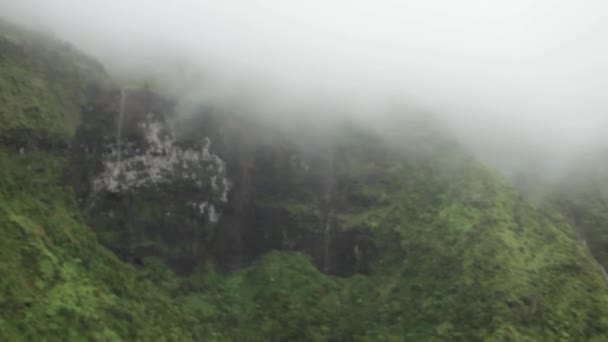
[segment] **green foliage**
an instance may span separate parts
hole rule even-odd
[[[176,277],[162,259],[146,258],[139,269],[120,260],[99,243],[94,233],[84,224],[72,190],[65,186],[64,177],[71,166],[69,150],[54,147],[57,142],[69,142],[81,115],[80,108],[87,100],[84,88],[89,79],[104,79],[96,65],[67,47],[54,45],[43,37],[25,33],[2,22],[0,40],[0,116],[0,302],[0,340],[187,341],[517,341],[600,341],[608,339],[608,294],[605,280],[588,251],[577,240],[577,234],[567,218],[553,208],[532,206],[499,178],[452,144],[427,138],[408,146],[408,156],[399,155],[376,138],[356,131],[337,137],[336,200],[337,228],[345,232],[356,230],[369,231],[377,252],[370,258],[370,274],[340,278],[320,273],[305,255],[293,252],[270,252],[246,268],[228,275],[217,272],[209,263],[187,278]],[[283,206],[294,220],[316,222],[321,215],[317,198],[306,192],[260,201],[259,205]],[[607,224],[602,205],[589,207],[582,201],[576,207],[585,228]],[[145,194],[130,199],[148,221],[158,220],[157,212],[146,211]],[[106,244],[120,242],[124,235],[100,235]],[[24,135],[35,143],[21,153]],[[154,245],[171,255],[175,246]],[[86,121],[91,133],[98,128]],[[102,233],[115,231],[110,227]]]
[[[106,80],[101,66],[65,43],[59,43],[43,35],[18,29],[0,20],[0,104],[0,141],[17,141],[22,144],[37,143],[41,140],[45,143],[66,143],[73,134],[80,120],[80,107],[84,102],[86,88],[92,80],[99,82]]]
[[[136,336],[167,336],[176,331],[186,337],[190,334],[174,321],[179,311],[173,306],[165,293],[159,291],[154,284],[137,280],[135,269],[123,263],[98,244],[92,232],[83,224],[69,190],[62,187],[60,183],[66,158],[60,154],[32,151],[23,155],[0,148],[0,163],[4,166],[0,175],[0,272],[4,275],[0,280],[0,307],[2,323],[7,328],[2,330],[3,339],[14,340],[37,340],[41,335],[50,340],[80,339],[84,338],[94,340],[119,336],[123,339]]]
[[[575,175],[570,178],[570,182],[551,194],[550,200],[565,213],[576,229],[580,239],[584,239],[594,256],[604,268],[608,267],[608,191],[605,173],[605,167],[600,165],[583,174]]]
[[[503,181],[454,146],[447,146],[437,142],[421,156],[405,158],[403,162],[391,155],[387,160],[359,159],[344,168],[342,177],[348,179],[349,193],[359,200],[359,205],[346,209],[340,217],[345,228],[365,227],[375,232],[376,244],[381,251],[371,280],[384,279],[377,288],[382,292],[382,301],[376,304],[374,316],[381,322],[381,330],[405,336],[412,340],[429,340],[438,336],[452,340],[513,340],[528,338],[544,340],[606,338],[607,328],[605,324],[607,295],[605,281],[594,260],[578,241],[574,230],[565,217],[554,209],[533,207]],[[596,316],[592,324],[581,317]]]

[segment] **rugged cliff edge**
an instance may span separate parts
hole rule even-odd
[[[554,205],[531,205],[501,178],[452,143],[431,134],[390,142],[347,123],[324,142],[309,147],[263,121],[203,107],[188,119],[174,115],[175,103],[147,88],[117,86],[97,63],[68,46],[0,22],[0,337],[9,340],[261,340],[530,341],[608,340],[608,289],[598,263],[583,244],[568,210]]]

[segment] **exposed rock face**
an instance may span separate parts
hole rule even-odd
[[[210,152],[211,140],[204,137],[202,146],[196,146],[182,147],[177,145],[175,139],[166,124],[158,121],[148,121],[137,125],[141,130],[146,142],[145,147],[141,148],[133,144],[129,144],[125,146],[113,146],[110,153],[104,156],[104,171],[94,182],[94,192],[124,193],[145,189],[153,189],[161,186],[179,182],[185,183],[206,194],[206,201],[189,203],[201,214],[206,214],[210,222],[217,222],[220,215],[216,208],[216,202],[226,203],[228,199],[228,193],[230,189],[230,182],[226,175],[226,163],[217,155]]]
[[[101,118],[123,117],[116,115],[116,108],[103,108],[104,99],[90,110],[90,126],[82,125],[74,151],[74,166],[70,175],[74,180],[89,222],[96,228],[102,242],[126,259],[139,260],[148,256],[162,257],[180,273],[188,273],[205,256],[215,226],[221,217],[223,209],[227,204],[231,185],[227,175],[226,164],[219,155],[213,152],[211,139],[202,135],[196,140],[183,141],[176,138],[169,123],[172,104],[144,91],[129,93],[124,106],[124,122],[119,123],[123,136],[115,138],[117,125]]]
[[[190,122],[173,122],[171,118],[172,104],[149,93],[129,91],[123,107],[117,93],[103,99],[90,109],[88,124],[81,127],[70,177],[78,190],[89,224],[95,227],[102,242],[127,260],[140,260],[151,255],[163,258],[181,274],[187,274],[206,259],[212,257],[223,270],[233,270],[243,267],[269,250],[297,250],[310,255],[315,264],[325,272],[346,275],[358,272],[368,272],[375,247],[369,233],[356,227],[345,232],[335,216],[348,207],[349,187],[336,188],[335,170],[330,168],[325,153],[304,152],[292,141],[272,128],[239,119],[202,113]],[[326,199],[328,178],[332,184],[332,200]],[[108,109],[107,102],[113,100],[116,104]],[[331,220],[331,230],[326,228]],[[117,129],[122,135],[117,138]],[[115,120],[102,120],[109,117]]]
[[[175,140],[168,131],[166,126],[159,122],[148,122],[138,125],[142,130],[148,145],[143,151],[133,146],[120,147],[114,146],[104,161],[105,171],[95,182],[95,191],[121,192],[170,183],[177,180],[190,181],[198,188],[202,189],[209,186],[221,201],[227,202],[227,196],[230,186],[226,174],[225,162],[217,155],[210,152],[211,140],[204,137],[204,146],[198,149],[190,148],[183,148],[175,144]],[[119,154],[122,155],[126,154],[125,158],[119,158]]]

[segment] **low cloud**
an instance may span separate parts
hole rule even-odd
[[[242,97],[259,112],[275,112],[284,119],[307,116],[320,120],[347,115],[373,127],[392,126],[388,118],[418,112],[429,112],[481,157],[507,170],[534,165],[546,171],[564,167],[582,155],[602,149],[608,141],[604,130],[607,126],[608,52],[605,41],[608,25],[602,15],[608,12],[608,4],[603,1],[483,1],[479,0],[381,1],[361,0],[307,1],[273,0],[176,0],[172,1],[110,0],[95,3],[73,0],[4,0],[0,5],[0,13],[9,20],[50,31],[100,59],[114,73],[150,74],[165,80],[185,98],[211,102]]]

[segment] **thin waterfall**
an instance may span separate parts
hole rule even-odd
[[[584,247],[586,248],[589,254],[593,257],[595,262],[599,267],[607,283],[608,283],[608,274],[606,270],[602,264],[596,259],[595,258],[592,252],[587,243],[586,239],[582,237],[579,237],[579,239]]]
[[[116,143],[116,166],[118,170],[121,160],[121,143],[122,131],[124,120],[124,111],[126,99],[126,92],[124,88],[121,88],[121,97],[119,111],[119,116],[117,124]]]
[[[333,195],[335,183],[334,160],[333,152],[330,150],[328,154],[328,162],[325,183],[324,199],[325,213],[326,213],[323,228],[323,238],[324,248],[323,269],[327,274],[330,270],[330,250],[332,227],[334,213],[334,209],[332,208],[333,200]]]
[[[119,110],[119,115],[117,124],[116,141],[116,161],[115,166],[113,172],[113,176],[117,179],[119,175],[121,166],[122,142],[121,143],[122,135],[122,131],[124,123],[124,114],[126,98],[126,90],[122,86],[120,92],[121,96]],[[128,225],[125,227],[128,232],[129,239],[131,240],[129,244],[129,251],[130,255],[134,255],[134,251],[135,245],[134,241],[136,240],[135,233],[132,227]]]
[[[578,224],[578,220],[576,216],[572,214],[570,218],[574,225],[576,235],[579,241],[591,256],[595,262],[598,266],[604,277],[607,283],[608,283],[608,274],[606,270],[602,264],[595,258],[595,256],[588,245],[586,238],[584,233]]]
[[[603,265],[599,264],[599,261],[598,264],[604,276],[606,281],[608,282],[608,272],[607,274],[605,267],[604,269]]]
[[[330,268],[330,247],[331,237],[332,223],[333,209],[330,209],[327,214],[325,221],[324,232],[324,264],[323,269],[325,273],[329,272]]]

